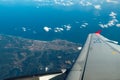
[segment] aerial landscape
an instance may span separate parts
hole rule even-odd
[[[120,42],[120,33],[119,35],[120,29],[120,4],[119,0],[0,0],[0,80],[3,80],[7,78],[10,78],[22,76],[33,75],[43,73],[48,71],[64,69],[69,69],[75,61],[81,50],[84,44],[89,33],[93,33],[99,30],[103,31],[102,32],[101,34],[110,39]]]
[[[58,70],[63,69],[70,68],[70,67],[75,60],[79,52],[78,46],[79,48],[80,44],[73,43],[65,40],[60,40],[46,41],[42,41],[26,39],[18,37],[5,35],[0,35],[0,50],[1,54],[0,59],[1,63],[0,64],[0,79],[4,79],[12,77],[24,76],[28,76],[38,74],[51,70]]]

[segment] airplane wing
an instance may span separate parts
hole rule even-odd
[[[73,67],[68,75],[68,76],[66,80],[120,80],[120,46],[116,44],[118,43],[115,41],[110,40],[106,38],[99,34],[89,34],[88,38],[81,53],[75,63]]]
[[[120,46],[116,43],[118,42],[114,41],[108,39],[104,37],[98,33],[92,33],[94,34],[89,34],[85,44],[81,52],[73,66],[69,72],[68,70],[68,74],[65,76],[59,77],[63,74],[66,74],[66,72],[64,71],[54,74],[51,74],[39,76],[35,79],[33,79],[33,77],[30,79],[25,78],[19,79],[13,79],[15,80],[120,80]],[[64,79],[62,78],[64,77]],[[58,77],[60,78],[57,78]]]

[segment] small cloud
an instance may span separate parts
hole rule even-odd
[[[69,23],[68,25],[64,25],[64,27],[67,31],[71,30],[71,25]]]
[[[93,3],[86,1],[88,2],[81,0],[79,3],[80,5],[85,6],[91,6],[92,4]]]
[[[52,29],[49,27],[45,26],[43,29],[47,32],[48,32]]]
[[[86,2],[86,6],[89,6],[93,4],[90,2]]]
[[[120,24],[116,24],[117,27],[120,27]]]
[[[82,28],[86,28],[88,25],[88,23],[84,23],[79,27]]]
[[[117,25],[116,26],[118,27],[120,25],[116,23],[120,22],[116,19],[117,14],[115,12],[111,12],[109,15],[112,19],[109,21],[107,22],[109,23],[103,24],[100,23],[99,26],[102,28],[107,28],[113,26]]]
[[[114,26],[116,23],[117,22],[119,21],[117,19],[113,19],[111,20],[106,24],[109,26]]]
[[[45,72],[46,72],[50,69],[48,67],[45,67]]]
[[[56,27],[54,30],[54,32],[61,32],[65,30],[62,28]]]
[[[80,26],[85,28],[86,26],[87,25],[82,24],[84,25],[82,25]]]
[[[88,24],[89,23],[85,23],[83,24],[87,26]]]
[[[108,15],[111,16],[112,18],[116,18],[117,14],[114,12],[112,12]]]
[[[54,0],[54,3],[58,5],[66,6],[70,6],[74,5],[74,2],[71,0]]]
[[[119,21],[117,19],[113,19],[111,20],[106,24],[100,24],[98,25],[102,28],[106,28],[116,25],[116,23]]]
[[[98,10],[101,10],[101,5],[94,5],[94,8]]]
[[[26,32],[28,30],[24,27],[22,27],[22,31]]]
[[[108,25],[104,24],[100,24],[98,25],[102,28],[108,28]]]
[[[106,0],[106,2],[111,3],[115,3],[115,4],[119,2],[116,0]]]
[[[79,50],[80,50],[83,48],[81,47],[76,48]]]

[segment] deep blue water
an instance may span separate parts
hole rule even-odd
[[[77,42],[82,44],[84,43],[86,39],[88,34],[91,33],[98,31],[96,30],[101,30],[103,31],[102,34],[107,37],[114,40],[120,41],[119,36],[120,38],[120,33],[119,35],[120,29],[116,27],[113,27],[105,29],[102,28],[98,25],[100,21],[101,22],[105,23],[109,21],[109,13],[112,11],[117,12],[115,13],[119,14],[119,9],[115,7],[109,8],[105,6],[102,7],[105,9],[100,10],[96,10],[90,7],[85,8],[85,7],[76,6],[70,7],[58,7],[46,6],[37,8],[33,6],[18,5],[12,6],[7,6],[1,5],[0,8],[0,33],[2,34],[6,34],[23,37],[26,38],[41,40],[46,40],[61,39],[70,40],[68,41]],[[56,27],[60,27],[63,25],[67,25],[65,24],[70,24],[72,27],[70,31],[66,31],[58,33],[53,32],[55,31],[45,32],[43,29],[44,26],[48,26],[52,28]],[[89,24],[86,28],[84,28],[80,29],[80,25],[81,25],[86,22]],[[26,29],[29,29],[25,32],[24,32],[20,29],[23,27],[26,27]],[[120,17],[118,14],[117,17],[118,21],[120,18]],[[33,32],[35,31],[36,33],[34,34]],[[76,21],[78,22],[80,23],[76,23]]]

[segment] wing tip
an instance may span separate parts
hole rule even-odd
[[[99,31],[95,32],[96,35],[100,35],[102,31],[103,30],[97,30]]]

